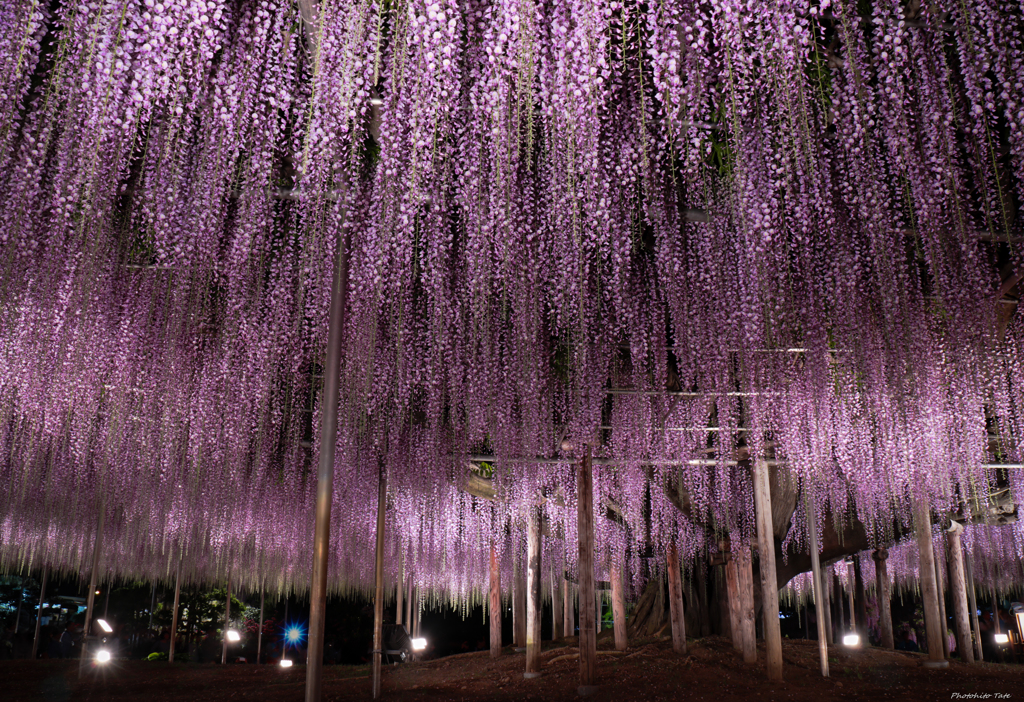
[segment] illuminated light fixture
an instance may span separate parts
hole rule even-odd
[[[1008,634],[1000,633],[994,635],[994,639],[996,644],[1005,644],[1009,643],[1009,638]]]
[[[96,653],[95,660],[99,663],[105,663],[111,660],[111,652],[105,649],[101,649]]]
[[[287,642],[293,645],[299,643],[303,638],[303,632],[302,627],[295,625],[286,628],[285,638]]]
[[[1017,622],[1018,628],[1021,634],[1022,638],[1024,638],[1024,612],[1016,612],[1015,615]]]
[[[226,634],[227,641],[236,642],[240,641],[240,635],[238,631],[234,630],[227,630]]]
[[[417,651],[424,650],[427,645],[427,640],[424,638],[411,638],[412,650]]]
[[[283,657],[280,661],[280,666],[284,668],[288,668],[293,666],[293,661],[289,659],[285,659]]]
[[[843,644],[847,646],[858,646],[860,643],[860,639],[859,635],[855,634],[846,634],[843,638]]]
[[[113,631],[112,627],[103,619],[97,619],[96,621],[99,627],[106,633],[112,633]]]
[[[96,595],[100,595],[101,593],[101,591],[100,590],[96,590],[95,593]]]

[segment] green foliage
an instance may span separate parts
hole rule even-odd
[[[146,657],[146,661],[168,661],[169,657],[167,653],[163,652],[153,652]],[[180,653],[176,653],[175,658],[175,662],[189,662],[189,658],[187,654]]]
[[[492,464],[488,462],[481,462],[481,463],[473,465],[472,472],[482,478],[489,479],[493,477],[494,468]]]

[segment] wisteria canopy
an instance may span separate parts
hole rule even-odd
[[[182,562],[186,579],[282,590],[309,588],[327,322],[335,260],[347,259],[349,272],[330,562],[330,588],[339,593],[371,586],[378,472],[387,472],[387,577],[408,573],[425,592],[468,603],[486,586],[490,544],[496,543],[506,574],[525,540],[524,516],[539,505],[546,519],[545,563],[575,569],[576,503],[573,464],[589,445],[595,457],[597,576],[623,562],[635,588],[653,570],[635,565],[675,541],[691,566],[727,533],[747,544],[755,531],[750,462],[765,459],[799,497],[779,536],[806,551],[805,504],[816,504],[819,524],[861,523],[874,544],[891,543],[908,531],[915,500],[973,523],[997,493],[1024,501],[1024,471],[990,468],[1024,460],[1024,327],[1012,296],[1024,266],[1018,209],[1024,197],[1024,8],[1018,0],[646,0],[314,0],[4,0],[0,13],[0,568],[87,572],[102,513],[102,577],[168,579]],[[1019,578],[1024,532],[1015,522],[967,530],[979,578]]]

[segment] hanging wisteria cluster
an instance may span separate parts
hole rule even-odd
[[[525,519],[537,508],[546,517],[546,564],[575,569],[576,502],[573,466],[588,444],[596,458],[598,578],[620,561],[637,589],[652,571],[637,557],[676,541],[689,562],[727,532],[748,543],[754,529],[749,460],[768,459],[822,519],[861,521],[875,543],[890,542],[918,499],[945,515],[999,488],[1024,501],[1023,473],[983,467],[1022,461],[1016,437],[1024,436],[1024,331],[1002,282],[1024,267],[1016,212],[1024,194],[1024,10],[1011,1],[658,0],[647,2],[572,0],[334,0],[296,5],[288,0],[9,0],[0,14],[0,443],[0,565],[18,569],[43,563],[78,574],[88,567],[101,518],[103,572],[122,577],[171,577],[181,560],[192,580],[233,577],[253,587],[307,588],[331,279],[337,260],[349,269],[330,572],[334,589],[365,588],[372,580],[377,479],[383,467],[388,479],[388,575],[463,601],[481,593],[492,543],[499,551],[506,588],[523,556]],[[801,507],[788,538],[807,543]],[[487,489],[467,492],[470,477]]]

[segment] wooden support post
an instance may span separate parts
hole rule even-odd
[[[782,652],[777,579],[775,560],[775,545],[768,464],[763,460],[756,460],[754,468],[754,490],[762,595],[762,617],[767,656],[767,670],[769,681],[782,681]]]
[[[345,227],[343,236],[339,237],[335,254],[331,299],[328,318],[328,336],[323,369],[320,444],[314,522],[313,561],[309,618],[305,702],[321,702],[324,638],[330,544],[331,514],[334,491],[334,475],[341,380],[341,363],[348,292],[350,231]]]
[[[88,660],[88,644],[92,621],[94,617],[95,596],[100,566],[100,557],[102,546],[105,515],[105,507],[101,505],[94,545],[94,549],[90,582],[87,598],[87,606],[85,619],[83,627],[83,635],[79,666],[79,676]]]
[[[556,641],[562,639],[563,635],[563,606],[562,602],[563,584],[563,580],[561,569],[553,564],[551,571],[552,618],[552,640]],[[560,558],[556,562],[560,563]]]
[[[753,591],[752,559],[750,546],[744,546],[734,553],[736,567],[738,590],[737,633],[739,639],[741,652],[745,663],[757,663],[756,618]]]
[[[984,660],[976,593],[976,588],[973,575],[973,568],[971,556],[969,552],[965,552],[965,562],[972,627],[974,634],[974,647],[975,659],[980,662]]]
[[[591,693],[596,681],[596,632],[595,613],[593,605],[595,595],[594,572],[593,478],[590,446],[586,445],[583,459],[578,463],[577,476],[577,501],[578,509],[577,522],[579,547],[578,552],[579,586],[579,630],[579,680],[580,684],[578,692],[585,694]]]
[[[836,643],[841,642],[846,620],[845,608],[843,603],[844,597],[844,592],[842,584],[838,574],[833,567],[833,575],[832,600],[834,607],[834,636]]]
[[[155,581],[151,585],[151,605],[149,609],[148,626],[148,630],[152,631],[153,627],[153,615],[155,608]]]
[[[405,574],[406,580],[406,612],[405,619],[407,632],[411,637],[413,632],[412,628],[413,622],[413,580],[411,574]]]
[[[992,605],[993,622],[994,632],[997,635],[1001,633],[1001,624],[999,616],[999,599],[995,588],[993,585],[990,589]]]
[[[177,635],[178,618],[180,599],[180,587],[181,561],[179,561],[176,573],[175,586],[175,590],[172,609],[172,614],[168,655],[168,662],[173,664],[174,660]],[[260,641],[262,636],[262,595],[261,597]]]
[[[567,637],[571,637],[576,635],[574,598],[573,585],[569,578],[563,577],[563,635]]]
[[[873,558],[876,564],[876,594],[879,605],[879,622],[882,647],[894,651],[894,637],[891,610],[890,584],[887,569],[887,561],[888,553],[886,549],[876,549],[873,554]]]
[[[20,629],[20,618],[24,595],[24,577],[19,576],[18,580],[19,584],[18,593],[18,603],[16,609],[16,615],[14,625],[14,631],[16,635]]]
[[[412,610],[412,624],[413,638],[419,638],[421,618],[422,594],[419,587],[418,587],[413,590],[414,600]]]
[[[849,625],[848,629],[849,633],[856,633],[856,614],[854,597],[855,589],[855,579],[854,562],[852,558],[847,561],[848,600],[849,614]]]
[[[707,563],[704,558],[699,558],[695,564],[695,568],[697,595],[699,611],[698,613],[700,625],[697,634],[700,637],[711,636],[711,631],[710,610],[707,589],[707,574],[706,567]]]
[[[935,667],[940,667],[947,664],[943,654],[943,643],[944,635],[942,631],[936,577],[935,560],[932,545],[931,520],[929,504],[924,501],[914,503],[914,517],[916,536],[919,549],[919,575],[923,604],[928,652],[928,663]]]
[[[541,630],[542,603],[541,598],[541,552],[542,548],[541,523],[541,516],[539,508],[533,508],[529,516],[528,535],[526,606],[526,669],[523,677],[530,678],[540,677]]]
[[[974,660],[970,623],[968,613],[968,600],[961,537],[964,527],[953,520],[947,532],[947,551],[949,559],[949,569],[951,584],[951,595],[953,603],[958,647],[961,659],[964,663],[973,664]]]
[[[226,664],[227,660],[228,640],[228,632],[230,625],[231,597],[231,583],[229,574],[227,579],[225,611],[225,620],[222,632],[223,643],[222,646],[222,664]]]
[[[865,645],[867,644],[867,636],[868,632],[867,625],[866,602],[865,584],[863,577],[860,555],[859,553],[853,556],[854,587],[855,589],[855,604],[856,618],[860,628],[859,632]]]
[[[666,558],[666,565],[668,572],[670,615],[673,649],[677,654],[687,654],[687,648],[680,566],[677,547],[674,543],[668,546]],[[624,640],[621,650],[626,648]],[[619,616],[616,612],[616,621]],[[625,630],[622,637],[625,638]]]
[[[730,635],[734,650],[743,652],[743,644],[740,626],[742,608],[737,567],[735,556],[729,549],[731,548],[729,542],[723,542],[723,553],[725,560],[724,566],[728,605],[728,616]]]
[[[616,650],[623,651],[627,649],[628,645],[627,632],[626,611],[621,569],[618,565],[613,563],[610,568],[611,589],[614,639]],[[684,637],[684,649],[685,647],[685,635]]]
[[[38,608],[36,615],[35,628],[31,652],[31,660],[36,660],[38,655],[41,638],[41,622],[48,578],[48,565],[44,565],[43,570]],[[95,585],[91,584],[91,592],[94,592]]]
[[[526,645],[527,630],[526,609],[527,594],[526,589],[526,570],[520,556],[514,556],[514,562],[515,566],[513,596],[513,625],[514,645],[516,649],[524,649]]]
[[[404,587],[404,568],[400,568],[395,588],[396,594],[396,626],[403,626],[404,602],[403,603]]]
[[[372,669],[372,699],[378,699],[381,694],[381,670],[384,645],[383,632],[384,598],[384,564],[385,522],[387,482],[386,473],[382,464],[379,470],[379,477],[375,553],[375,582],[374,623]]]
[[[821,579],[822,606],[824,617],[824,631],[818,634],[824,636],[827,645],[834,645],[833,631],[832,626],[832,618],[831,589],[832,585],[830,573],[822,570],[820,575]]]
[[[948,574],[947,569],[943,567],[936,553],[934,559],[936,578],[936,586],[938,598],[940,614],[943,658],[948,660],[951,652],[950,647],[948,621],[948,617],[946,605],[946,583],[948,579]],[[943,552],[945,552],[945,540],[942,538]]]
[[[823,677],[829,677],[828,646],[826,635],[827,621],[826,613],[827,609],[827,598],[824,594],[818,541],[816,510],[812,495],[806,495],[805,500],[805,511],[812,567],[812,582],[816,613],[816,618],[818,633],[818,643],[821,673]]]
[[[493,542],[490,549],[490,581],[489,598],[490,654],[492,658],[498,658],[502,653],[501,605],[500,573],[496,548]]]

